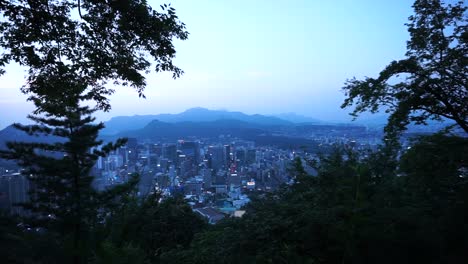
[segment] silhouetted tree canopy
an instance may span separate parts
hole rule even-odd
[[[30,134],[45,136],[52,135],[59,138],[54,144],[40,143],[8,142],[8,151],[0,151],[0,157],[16,161],[22,168],[24,173],[33,184],[29,203],[23,204],[30,214],[23,222],[35,230],[44,230],[46,244],[58,249],[52,251],[36,252],[35,261],[46,263],[86,263],[91,260],[100,242],[96,233],[107,218],[109,209],[122,197],[130,193],[138,181],[136,176],[124,185],[98,192],[91,186],[94,179],[92,168],[99,157],[103,157],[124,144],[125,140],[105,144],[97,139],[99,131],[105,126],[101,123],[96,124],[93,115],[98,110],[109,111],[110,107],[109,97],[114,91],[107,82],[134,87],[141,97],[146,84],[144,74],[148,72],[154,60],[155,72],[166,71],[172,72],[175,79],[183,72],[171,62],[176,53],[172,42],[176,38],[185,40],[188,34],[183,23],[179,21],[172,6],[162,5],[160,12],[152,9],[146,1],[132,0],[117,1],[109,0],[62,0],[58,1],[40,0],[19,0],[15,1],[0,1],[0,46],[2,50],[0,57],[0,67],[15,62],[27,68],[28,74],[26,82],[21,89],[35,105],[35,109],[29,117],[36,124],[24,126],[16,123],[17,128]],[[129,245],[126,252],[130,256],[135,256],[138,250]]]
[[[110,81],[125,85],[131,85],[142,97],[145,84],[144,72],[149,70],[153,59],[155,63],[155,71],[171,71],[175,79],[183,72],[171,62],[176,52],[172,43],[175,38],[185,40],[188,34],[183,23],[179,21],[172,7],[165,5],[161,6],[162,12],[155,11],[144,1],[131,0],[115,1],[62,0],[58,1],[38,0],[20,0],[18,1],[0,1],[0,12],[3,18],[0,24],[0,45],[4,51],[0,57],[0,65],[4,67],[9,61],[14,61],[28,68],[28,80],[22,92],[36,94],[30,97],[33,101],[45,98],[49,101],[60,98],[66,87],[52,87],[41,85],[42,82],[48,83],[55,78],[66,78],[78,81],[86,87],[86,99],[96,101],[100,109],[109,110],[108,96],[114,90],[104,85]]]
[[[337,149],[332,153],[320,159],[317,177],[305,175],[299,162],[293,163],[291,169],[296,170],[300,180],[275,192],[253,197],[252,202],[246,206],[247,213],[240,219],[228,219],[197,234],[189,248],[166,251],[161,257],[165,263],[445,263],[459,263],[467,259],[468,231],[465,223],[468,219],[468,184],[466,172],[462,174],[462,168],[466,168],[467,140],[463,138],[436,135],[413,141],[413,147],[403,155],[399,175],[390,173],[384,176],[379,175],[380,160],[386,153],[361,153],[346,149]]]
[[[413,122],[423,125],[427,119],[441,120],[443,118],[452,120],[467,133],[468,131],[468,61],[468,18],[466,2],[460,1],[454,4],[445,4],[439,0],[417,0],[413,6],[415,14],[409,17],[408,28],[410,39],[407,43],[406,59],[391,62],[376,78],[367,77],[363,80],[353,79],[348,80],[344,88],[347,97],[341,108],[355,106],[352,113],[355,117],[360,113],[368,111],[374,113],[378,111],[380,107],[385,107],[386,111],[391,114],[386,129],[387,135],[395,135],[404,129],[408,123]]]

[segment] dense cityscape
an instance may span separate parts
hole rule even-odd
[[[369,152],[376,151],[382,143],[383,134],[379,128],[350,124],[330,124],[286,123],[286,125],[268,124],[262,127],[268,134],[250,140],[229,134],[218,134],[214,137],[187,136],[183,139],[175,140],[167,139],[168,135],[164,133],[164,139],[149,137],[136,138],[132,137],[127,138],[127,143],[105,157],[100,157],[91,172],[94,176],[93,187],[97,190],[102,191],[124,183],[137,174],[139,178],[137,195],[143,198],[155,193],[161,193],[164,198],[182,195],[195,212],[199,213],[212,224],[226,217],[242,216],[244,212],[243,207],[250,201],[249,194],[253,192],[274,192],[279,186],[291,184],[295,181],[290,172],[293,159],[299,158],[309,175],[317,176],[317,169],[310,166],[310,161],[319,162],[319,156],[341,147],[349,148],[364,155]],[[0,167],[0,207],[13,213],[27,213],[15,204],[28,201],[28,192],[33,188],[19,167],[10,163],[7,169]],[[189,114],[196,114],[198,119],[208,116],[213,119],[215,126],[219,122],[236,122],[232,120],[216,119],[234,113],[225,111],[215,111],[202,108],[193,108],[172,117],[181,118]],[[401,139],[402,147],[409,146],[411,137],[439,129],[441,124],[429,127],[413,126]],[[123,131],[132,126],[135,117],[124,117],[126,122],[124,127],[119,128]],[[256,121],[269,118],[269,122],[286,122],[285,120],[256,115]],[[114,118],[106,122],[112,128]],[[180,133],[190,135],[191,131],[176,131]],[[61,158],[61,153],[54,153],[55,158]],[[252,116],[242,114],[240,118],[248,118]],[[142,128],[147,131],[152,122]],[[18,136],[8,140],[17,140],[23,138]],[[256,123],[249,123],[250,126],[256,127]],[[154,130],[149,130],[149,134],[154,134]],[[194,125],[203,124],[191,121]]]
[[[152,142],[129,137],[126,144],[106,156],[98,159],[92,171],[95,178],[93,182],[94,189],[101,191],[126,182],[136,174],[141,178],[138,187],[138,196],[144,197],[155,192],[162,193],[163,197],[183,195],[194,211],[207,218],[210,223],[214,223],[225,217],[240,216],[245,212],[241,209],[250,201],[249,194],[254,191],[261,192],[272,192],[284,184],[291,184],[293,180],[290,174],[291,162],[298,157],[304,161],[305,168],[310,175],[317,175],[316,169],[308,166],[306,160],[318,160],[318,155],[323,154],[337,146],[347,146],[356,150],[375,150],[380,142],[381,133],[369,132],[363,127],[347,127],[336,130],[337,126],[326,131],[320,125],[311,133],[307,133],[287,135],[292,138],[299,138],[311,140],[316,144],[317,148],[310,152],[307,147],[285,148],[274,146],[256,146],[255,142],[224,135],[213,138],[178,140],[174,142]],[[9,169],[1,168],[0,185],[0,207],[15,213],[27,213],[15,204],[27,201],[29,192],[32,187],[25,175],[21,174],[21,168],[11,165]],[[55,157],[60,159],[60,154],[54,153]]]
[[[176,1],[177,7],[154,0],[97,1],[83,0],[0,0],[0,114],[0,263],[50,264],[249,263],[384,263],[466,263],[468,259],[468,11],[467,1],[415,0],[411,6],[408,1],[292,1],[286,4],[273,1]]]

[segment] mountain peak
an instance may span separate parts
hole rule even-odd
[[[302,115],[293,112],[289,112],[287,113],[283,113],[275,115],[275,117],[276,117],[295,123],[323,123],[323,121],[317,119]]]
[[[236,120],[254,124],[267,126],[288,125],[292,125],[293,123],[278,117],[262,115],[258,114],[250,115],[240,112],[233,112],[225,110],[212,110],[201,107],[194,107],[178,114],[163,114],[155,115],[116,117],[105,123],[106,128],[103,132],[103,134],[111,135],[120,132],[128,130],[140,129],[144,127],[154,120],[158,120],[161,122],[169,123],[190,122],[209,122],[221,120]],[[156,121],[153,125],[157,123]]]
[[[206,108],[200,107],[192,107],[194,108],[190,108],[186,110],[183,112],[182,113],[200,112],[207,112],[212,111]]]

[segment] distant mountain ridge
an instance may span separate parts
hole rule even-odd
[[[269,116],[257,114],[250,115],[240,112],[234,112],[223,110],[211,110],[204,108],[198,107],[196,108],[192,108],[178,114],[139,115],[131,116],[122,116],[114,117],[105,123],[106,128],[102,130],[102,134],[107,135],[113,135],[123,131],[140,129],[144,127],[154,120],[168,123],[189,122],[208,122],[220,120],[237,120],[260,125],[275,126],[285,126],[292,125],[297,122],[286,120],[276,116]]]
[[[12,125],[11,125],[0,131],[0,150],[5,149],[7,149],[6,143],[9,142],[28,142],[49,143],[53,143],[62,141],[64,140],[60,138],[55,136],[46,136],[42,135],[38,136],[30,135],[25,132],[21,130],[19,130]]]
[[[310,117],[302,115],[297,114],[293,112],[288,112],[290,113],[283,113],[275,115],[274,116],[287,121],[295,123],[305,123],[320,124],[325,123],[324,121]]]
[[[301,136],[312,133],[330,134],[328,133],[347,133],[347,131],[356,130],[363,131],[364,127],[359,126],[327,125],[318,125],[302,123],[300,124],[295,124],[288,122],[274,122],[256,123],[243,121],[235,119],[219,119],[214,121],[199,121],[195,122],[189,121],[175,122],[171,123],[158,120],[152,120],[148,124],[141,128],[128,130],[112,135],[105,135],[101,134],[99,137],[105,141],[111,141],[121,137],[131,137],[144,141],[148,140],[168,142],[180,139],[192,138],[216,138],[223,135],[251,141],[260,146],[276,146],[284,148],[297,148],[304,146],[311,150],[317,148],[318,144],[314,141]],[[50,143],[64,140],[64,139],[51,136],[41,136],[37,137],[28,135],[22,131],[15,129],[12,125],[0,131],[0,149],[6,149],[6,141],[43,142]],[[265,119],[261,116],[257,115],[253,115],[253,121],[260,117],[262,120],[277,120],[269,118]]]
[[[224,119],[219,120],[212,121],[192,122],[190,121],[169,123],[157,120],[153,120],[143,128],[135,130],[131,130],[119,133],[115,136],[120,137],[133,137],[143,139],[157,140],[166,139],[173,140],[190,137],[216,137],[220,135],[230,135],[238,137],[249,137],[267,132],[261,125],[250,123],[238,120]]]
[[[321,136],[340,135],[351,133],[365,133],[366,129],[362,126],[342,125],[331,125],[309,124],[303,123],[284,126],[272,125],[266,125],[242,121],[234,119],[220,119],[220,120],[200,122],[176,122],[172,123],[153,120],[143,128],[134,130],[130,130],[113,135],[108,136],[102,135],[103,140],[114,140],[120,137],[136,138],[144,142],[174,142],[180,139],[211,139],[223,137],[237,138],[254,142],[258,146],[274,146],[282,148],[296,149],[304,146],[308,151],[317,150],[319,146],[317,142],[307,137],[312,134]]]

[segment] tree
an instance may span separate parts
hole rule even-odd
[[[96,124],[92,115],[97,111],[109,111],[110,107],[108,96],[115,91],[107,85],[111,80],[114,84],[127,85],[135,88],[140,96],[144,97],[145,80],[144,73],[149,71],[151,64],[150,58],[155,61],[155,71],[170,71],[176,79],[183,72],[171,62],[176,53],[172,42],[174,38],[185,40],[188,35],[184,24],[179,21],[172,6],[162,5],[162,12],[154,11],[145,1],[133,0],[120,1],[92,0],[33,1],[20,0],[16,1],[0,1],[0,13],[3,19],[0,23],[0,42],[3,52],[0,56],[0,67],[13,61],[28,68],[27,82],[21,89],[35,105],[35,111],[28,117],[37,124],[28,126],[16,124],[17,128],[32,134],[59,137],[54,143],[35,143],[13,142],[8,143],[9,150],[0,152],[1,157],[14,160],[25,169],[25,173],[35,185],[35,191],[31,193],[31,202],[27,206],[32,212],[30,225],[43,228],[66,249],[69,249],[74,263],[85,262],[90,248],[85,242],[89,239],[90,230],[103,219],[97,219],[105,204],[114,200],[116,196],[129,191],[131,185],[102,193],[96,192],[91,186],[93,179],[91,170],[96,160],[125,143],[125,139],[104,145],[97,138],[99,130],[104,127],[102,123]],[[71,262],[67,259],[56,262]]]
[[[468,164],[468,139],[463,137],[450,136],[438,133],[432,135],[419,137],[412,142],[412,147],[402,155],[399,170],[404,177],[399,177],[402,181],[402,187],[405,191],[404,203],[413,207],[412,211],[418,213],[412,220],[412,224],[421,231],[416,233],[415,237],[420,236],[418,240],[433,248],[426,248],[436,253],[433,257],[434,261],[440,263],[456,263],[468,258],[468,252],[464,249],[468,248],[468,227],[464,224],[468,219],[468,176],[467,172]]]
[[[459,263],[467,258],[468,229],[465,224],[468,218],[467,174],[459,168],[466,168],[467,139],[436,135],[421,139],[403,156],[400,170],[405,176],[390,175],[380,176],[380,154],[359,153],[348,149],[336,149],[330,155],[321,157],[317,176],[306,176],[289,186],[253,199],[246,207],[246,214],[241,218],[226,219],[196,235],[189,248],[181,248],[166,252],[161,257],[164,263]],[[301,166],[295,166],[299,175],[304,174]]]
[[[193,239],[194,235],[206,227],[204,219],[193,211],[183,198],[182,196],[161,199],[159,192],[148,196],[141,201],[133,197],[128,197],[130,202],[122,203],[111,219],[105,223],[109,234],[108,239],[108,245],[112,245],[116,250],[124,250],[130,245],[137,247],[141,250],[141,254],[147,262],[156,263],[160,262],[160,255],[170,250],[178,250],[187,248]]]
[[[344,91],[347,97],[342,105],[343,108],[355,105],[352,115],[356,116],[366,111],[377,112],[381,106],[386,107],[386,112],[391,114],[385,129],[388,136],[397,136],[411,122],[424,125],[428,119],[441,120],[445,118],[453,121],[466,132],[468,132],[468,108],[466,103],[468,99],[468,8],[462,0],[455,4],[445,4],[439,0],[417,0],[413,6],[415,14],[409,17],[408,30],[410,34],[410,39],[407,43],[406,59],[391,62],[375,79],[367,77],[363,80],[351,79],[345,83]]]

